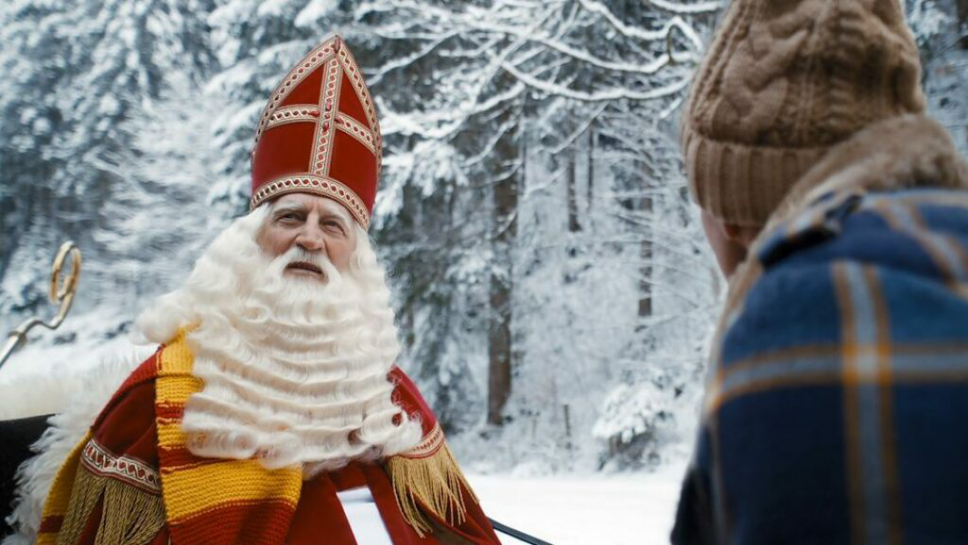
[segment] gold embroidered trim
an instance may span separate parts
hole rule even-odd
[[[375,146],[375,140],[372,132],[362,124],[347,114],[339,113],[335,120],[337,128],[353,137],[363,145],[371,152],[375,155],[378,155]]]
[[[269,119],[276,110],[278,106],[291,92],[295,88],[319,66],[331,58],[335,51],[334,45],[339,38],[335,36],[326,41],[305,57],[290,71],[273,93],[262,113],[255,139],[256,144],[268,125]]]
[[[278,179],[264,185],[254,194],[250,202],[250,209],[254,209],[267,200],[285,194],[299,192],[310,193],[331,198],[343,204],[364,229],[368,229],[369,221],[369,212],[363,202],[354,191],[338,181],[322,176],[305,175],[301,176],[291,176]]]
[[[339,90],[339,81],[341,74],[339,63],[334,57],[326,66],[326,76],[320,92],[321,114],[317,125],[313,151],[311,156],[309,170],[316,176],[328,176],[331,159],[330,149],[332,145],[334,130],[334,117],[338,106]]]
[[[435,423],[435,425],[425,438],[417,446],[397,455],[409,458],[424,458],[435,454],[441,447],[444,443],[445,439],[443,432],[439,424]]]
[[[362,105],[368,121],[373,130],[375,139],[379,142],[381,137],[378,121],[374,105],[362,75],[355,60],[349,50],[345,45],[339,49],[337,55],[345,71],[348,72],[347,78],[351,83],[356,91],[357,97]]]
[[[160,479],[158,474],[153,468],[141,461],[127,456],[115,456],[92,437],[81,452],[81,463],[96,475],[117,479],[151,494],[160,494]]]
[[[365,113],[372,132],[377,162],[377,179],[379,179],[382,168],[382,136],[374,103],[366,86],[365,81],[356,61],[349,49],[344,43],[337,53],[337,58],[339,58],[344,69],[347,73],[347,78],[352,84]]]
[[[320,115],[319,108],[315,105],[297,105],[278,108],[269,118],[264,130],[268,130],[272,128],[291,123],[308,122],[318,122]]]

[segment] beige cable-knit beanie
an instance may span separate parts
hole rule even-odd
[[[907,113],[923,113],[925,102],[920,85],[920,64],[914,38],[906,24],[900,0],[733,0],[715,35],[694,82],[692,93],[682,117],[682,143],[691,188],[701,207],[727,223],[742,226],[763,226],[793,184],[830,148],[871,123]]]

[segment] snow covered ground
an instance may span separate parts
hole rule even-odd
[[[685,461],[664,465],[652,473],[597,475],[562,475],[522,478],[511,475],[467,475],[479,497],[486,513],[495,520],[556,545],[649,545],[668,544],[674,517],[680,482],[685,466]]]

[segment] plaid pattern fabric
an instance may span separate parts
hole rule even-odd
[[[720,543],[901,544],[968,543],[968,192],[924,189],[870,194],[848,193],[828,195],[794,219],[771,231],[756,257],[763,272],[727,320],[713,365],[696,456],[680,507],[677,543],[696,542],[682,536],[701,535],[707,527]],[[706,499],[708,512],[698,512],[693,498]]]

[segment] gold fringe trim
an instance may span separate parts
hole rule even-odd
[[[44,505],[42,519],[48,519],[53,517],[65,515],[69,506],[71,497],[71,488],[76,478],[76,474],[79,468],[82,451],[92,436],[89,430],[77,445],[76,445],[58,471]]]
[[[434,530],[430,521],[422,511],[420,506],[455,527],[466,520],[466,507],[462,491],[462,487],[476,504],[478,501],[461,471],[446,442],[433,455],[417,458],[410,458],[400,455],[391,457],[386,464],[391,478],[396,498],[404,518],[416,531],[421,539]]]
[[[95,474],[83,466],[78,469],[67,513],[57,539],[57,545],[74,545],[80,538],[99,500],[103,499],[102,513],[94,545],[146,545],[155,537],[165,524],[165,511],[161,496],[149,493],[115,479]]]

